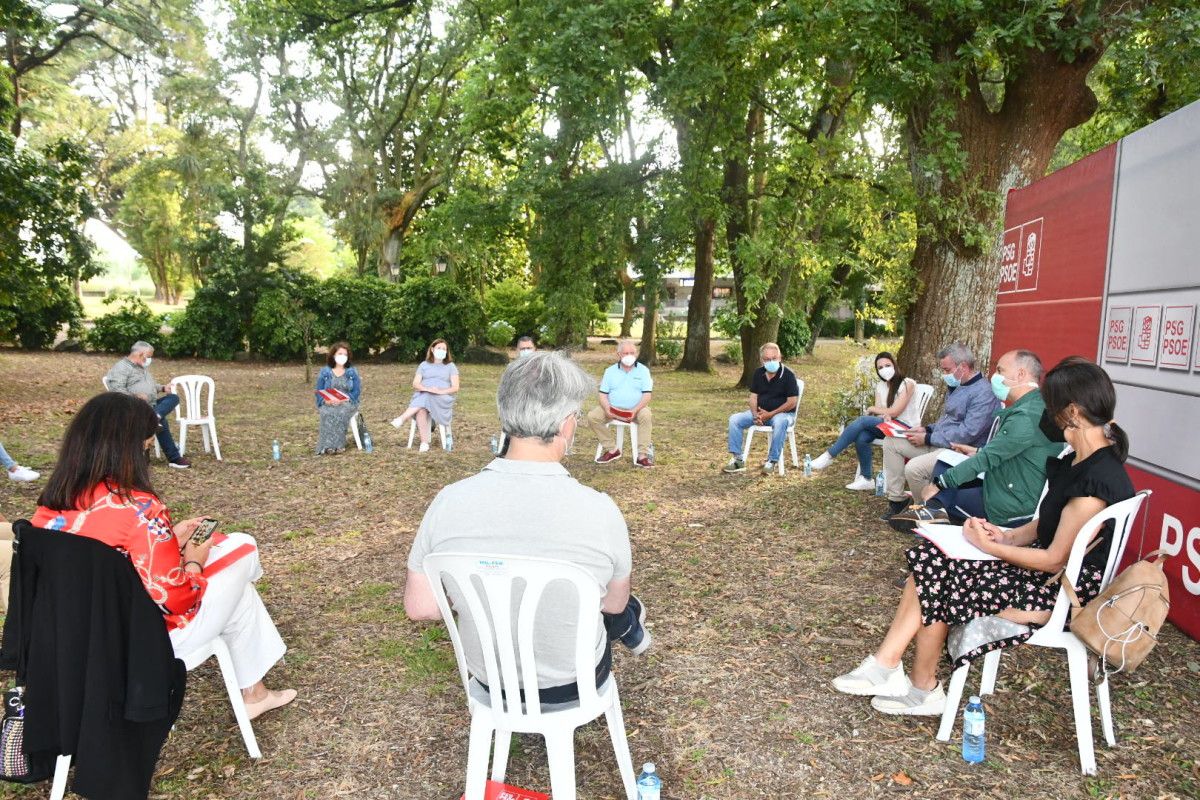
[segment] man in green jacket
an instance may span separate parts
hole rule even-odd
[[[1039,388],[1043,367],[1038,355],[1026,350],[1015,350],[1003,354],[991,379],[992,390],[999,399],[1010,404],[998,412],[999,425],[994,436],[979,449],[955,445],[954,450],[970,456],[955,465],[941,464],[934,472],[934,480],[923,494],[924,506],[916,506],[892,518],[905,530],[920,522],[960,522],[969,517],[982,517],[997,525],[1013,527],[1028,521],[1035,513],[1045,481],[1047,458],[1059,456],[1063,446],[1048,439],[1038,426],[1045,407]]]

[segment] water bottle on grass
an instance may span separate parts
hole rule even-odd
[[[803,460],[803,469],[805,477],[812,477],[813,473],[811,454],[806,453]]]
[[[274,439],[272,446],[272,454],[273,460],[277,462],[281,460],[281,447],[280,443],[278,439]]]
[[[643,770],[637,780],[637,800],[660,800],[662,783],[656,771],[656,765],[652,762],[648,762],[643,765]]]
[[[963,714],[963,736],[962,753],[963,759],[969,763],[979,763],[985,760],[985,712],[979,696],[971,696]]]
[[[363,447],[365,452],[369,454],[373,452],[373,443],[369,432],[363,432]]]
[[[881,497],[885,496],[885,482],[883,470],[879,470],[876,474],[874,479],[875,489],[874,493],[876,497]]]

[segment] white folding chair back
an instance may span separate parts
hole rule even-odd
[[[163,458],[161,447],[156,436],[154,442],[155,458]],[[106,391],[111,391],[108,382],[107,375],[101,378],[103,388]]]
[[[180,397],[180,402],[176,409],[176,416],[179,427],[179,447],[181,455],[186,454],[187,432],[189,427],[200,427],[205,452],[213,452],[218,461],[222,460],[220,452],[213,409],[215,390],[215,383],[211,377],[200,375],[184,375],[173,378],[173,382]]]
[[[545,738],[554,800],[575,800],[574,730],[604,713],[628,800],[635,800],[636,787],[615,677],[611,676],[600,686],[595,685],[596,641],[603,634],[600,615],[602,590],[593,575],[572,563],[548,559],[481,554],[447,553],[426,556],[423,565],[452,641],[471,716],[471,726],[466,781],[465,800],[483,800],[489,753],[494,733],[495,745],[490,779],[503,782],[512,732],[539,733]],[[576,631],[574,653],[579,701],[546,706],[541,704],[534,647],[536,614],[546,588],[552,584],[569,585],[577,598],[575,618],[556,620],[555,630]],[[443,583],[448,579],[457,589],[456,602],[469,611],[481,646],[485,674],[476,678],[469,674],[459,629]]]
[[[933,386],[929,384],[918,383],[915,388],[913,400],[911,402],[915,403],[918,411],[917,418],[919,424],[923,423],[924,416],[935,390]]]
[[[636,465],[638,454],[639,445],[638,432],[638,426],[636,422],[632,421],[627,422],[622,420],[610,420],[605,424],[611,427],[615,427],[617,436],[617,449],[622,451],[624,442],[624,431],[627,427],[630,432],[631,461]],[[599,459],[603,450],[603,444],[597,444],[596,454],[595,458]]]
[[[1025,644],[1066,650],[1072,703],[1081,769],[1085,775],[1096,775],[1096,766],[1091,723],[1090,682],[1087,648],[1067,627],[1071,603],[1061,585],[1048,623],[1035,631]],[[1110,582],[1123,556],[1135,518],[1142,504],[1151,492],[1144,489],[1132,498],[1112,505],[1095,515],[1082,526],[1074,541],[1065,571],[1066,577],[1076,584],[1091,537],[1106,521],[1113,520],[1114,528],[1101,584],[1101,590]],[[946,703],[937,735],[938,740],[948,741],[953,730],[970,664],[955,669],[948,688]],[[1115,746],[1108,681],[1106,677],[1095,689],[1106,743]],[[996,649],[985,656],[979,696],[993,694],[1002,652]]]
[[[802,400],[805,387],[804,381],[797,376],[798,393],[796,407],[792,412],[792,419],[787,429],[787,435],[793,466],[798,468],[800,464],[798,457],[795,435],[795,429],[798,416],[799,407]],[[744,433],[743,456],[743,462],[748,461],[749,454],[754,433],[759,432],[771,434],[774,429],[769,425],[753,425]],[[785,459],[782,453],[777,463],[778,472],[781,476],[785,474]]]
[[[355,413],[351,418],[350,423],[350,430],[356,446],[359,450],[363,449],[362,439],[360,433],[358,422],[359,413]]]
[[[410,425],[410,433],[408,439],[407,448],[411,449],[417,432],[417,423],[415,419],[412,419]],[[437,426],[437,430],[443,450],[445,448],[447,433],[447,427],[439,423]]]

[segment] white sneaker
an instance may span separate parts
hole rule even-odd
[[[394,427],[398,429],[402,428],[403,425],[403,421],[402,417],[397,417],[392,420],[390,424]]]
[[[832,462],[833,458],[827,450],[819,455],[816,459],[812,460],[811,464],[811,468],[815,471],[823,470],[825,468]]]
[[[832,680],[833,687],[843,693],[861,696],[897,696],[904,695],[910,691],[911,685],[900,664],[890,669],[881,665],[871,654],[863,660],[857,668]]]
[[[844,488],[855,491],[874,491],[875,487],[875,483],[872,479],[859,475],[850,483]]]
[[[910,685],[908,692],[902,695],[889,697],[877,696],[872,699],[872,707],[882,713],[897,715],[928,716],[942,716],[945,706],[946,698],[941,681],[932,690],[921,690]]]
[[[421,443],[419,446],[419,452],[423,453],[429,451],[430,447],[429,443]]]
[[[777,470],[777,463],[773,461],[765,461],[762,465],[761,469],[764,474],[770,474]]]
[[[10,480],[22,482],[27,482],[35,480],[40,477],[40,473],[25,467],[18,465],[7,471]]]

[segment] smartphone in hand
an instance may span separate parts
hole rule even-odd
[[[219,524],[217,520],[210,518],[206,518],[197,525],[189,540],[192,545],[200,545],[209,540]]]

